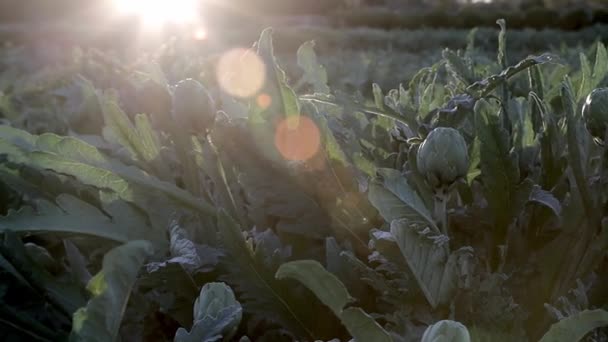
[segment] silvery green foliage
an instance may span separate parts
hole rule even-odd
[[[438,127],[432,130],[420,146],[417,158],[418,171],[425,176],[428,183],[434,187],[448,186],[458,179],[462,177],[466,176],[469,162],[467,144],[461,134],[455,129],[447,127]]]
[[[469,332],[466,326],[458,322],[450,320],[442,320],[428,327],[422,337],[421,342],[470,342],[471,340]]]
[[[606,133],[606,129],[608,121],[608,88],[599,88],[592,91],[587,97],[584,105],[582,109],[582,115],[585,121],[585,125],[587,129],[594,138],[602,140],[604,139]]]
[[[223,283],[213,282],[215,283],[208,283],[201,288],[200,295],[195,301],[193,314],[194,322],[189,333],[185,328],[179,328],[176,333],[174,341],[178,342],[201,341],[208,342],[228,339],[234,334],[240,323],[242,316],[242,308],[240,304],[236,299],[234,294],[231,288]]]

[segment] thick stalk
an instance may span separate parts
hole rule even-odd
[[[435,211],[436,219],[440,220],[440,225],[442,234],[448,236],[448,222],[447,209],[448,193],[444,187],[442,187],[436,191],[434,198],[435,202]]]

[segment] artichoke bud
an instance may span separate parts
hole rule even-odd
[[[582,115],[585,122],[585,125],[590,134],[598,141],[603,141],[605,137],[608,120],[608,88],[599,88],[593,90],[587,97],[582,110]]]
[[[442,320],[428,327],[425,331],[420,342],[433,342],[437,341],[450,342],[470,342],[471,338],[468,329],[461,323],[450,320]]]
[[[433,129],[419,147],[417,157],[417,164],[418,170],[426,179],[429,185],[435,188],[445,187],[450,185],[460,178],[466,176],[468,169],[469,161],[467,144],[461,134],[455,129],[447,127],[438,127]]]
[[[215,120],[216,112],[215,104],[207,89],[199,82],[193,79],[189,78],[178,82],[174,89],[173,100],[173,118],[180,127],[184,128],[193,133],[204,133],[212,126]]]

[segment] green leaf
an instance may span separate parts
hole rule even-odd
[[[534,147],[536,144],[536,137],[530,111],[529,112],[530,107],[527,102],[527,99],[519,97],[520,98],[512,98],[509,102],[509,107],[511,119],[513,123],[513,136],[514,144],[518,149],[520,151],[530,147]]]
[[[30,207],[23,207],[16,211],[11,211],[5,216],[0,218],[0,233],[9,230],[22,233],[41,232],[74,233],[96,236],[123,243],[133,240],[148,238],[160,247],[166,244],[166,239],[163,232],[154,231],[149,225],[141,213],[124,201],[117,201],[104,205],[103,209],[107,214],[90,204],[70,195],[62,194],[57,197],[56,204],[43,200],[39,201],[35,209]]]
[[[4,258],[12,267],[13,275],[16,271],[22,276],[16,277],[21,280],[26,280],[23,285],[29,285],[40,293],[52,304],[69,317],[80,306],[84,304],[85,300],[80,290],[75,283],[56,278],[41,265],[37,264],[28,254],[26,248],[19,237],[13,231],[4,231],[4,236],[0,243],[0,253]]]
[[[274,55],[274,51],[272,39],[272,29],[266,28],[261,34],[258,44],[258,54],[266,66],[267,75],[266,82],[266,87],[262,90],[271,97],[272,103],[270,107],[267,111],[276,114],[282,115],[286,117],[294,116],[297,117],[300,113],[298,100],[296,94],[288,85],[285,73],[279,65]]]
[[[242,309],[239,304],[224,308],[224,309],[215,316],[208,316],[196,322],[189,333],[184,328],[179,328],[176,332],[174,342],[209,342],[220,341],[229,338],[231,334],[226,333],[237,327],[242,317]]]
[[[339,314],[345,306],[354,300],[349,294],[345,286],[340,282],[338,278],[324,269],[323,266],[316,261],[308,260],[303,260],[285,263],[281,266],[275,275],[277,279],[291,278],[298,281],[314,292],[317,297],[335,313]]]
[[[264,87],[258,92],[270,98],[270,105],[261,107],[254,97],[250,102],[249,122],[251,134],[256,138],[253,141],[259,152],[264,154],[270,160],[280,163],[285,161],[275,145],[275,133],[276,125],[285,120],[287,128],[291,128],[298,124],[298,120],[300,113],[300,105],[297,97],[293,89],[288,85],[286,74],[280,66],[275,58],[272,38],[272,28],[267,28],[261,34],[257,44],[257,54],[265,66],[265,78]],[[246,53],[254,53],[250,51]]]
[[[242,309],[231,288],[223,283],[214,282],[205,284],[201,289],[199,297],[195,301],[193,314],[194,322],[191,330],[188,332],[183,328],[179,328],[176,333],[174,342],[211,342],[223,339],[230,339],[238,327],[242,317]]]
[[[267,256],[262,254],[265,246],[257,246],[256,250],[252,250],[251,245],[246,242],[239,227],[222,209],[218,215],[218,229],[224,246],[228,255],[222,260],[227,272],[220,278],[231,285],[239,295],[240,300],[246,313],[258,315],[263,319],[276,322],[298,336],[312,339],[316,335],[313,329],[313,318],[311,298],[302,294],[296,295],[288,284],[278,281],[274,278],[274,270],[269,270],[262,260]]]
[[[315,41],[307,41],[300,46],[297,52],[297,62],[301,69],[304,71],[303,80],[304,81],[312,85],[315,93],[330,93],[330,89],[327,84],[328,80],[327,74],[324,66],[319,63],[317,59],[317,56],[314,50]]]
[[[103,131],[104,137],[107,141],[121,145],[129,151],[133,159],[145,162],[149,162],[157,158],[160,152],[160,147],[158,138],[152,130],[151,126],[147,118],[143,113],[136,116],[134,125],[126,114],[120,107],[116,98],[110,94],[98,94],[98,100],[101,105],[103,115],[106,126]]]
[[[575,186],[579,192],[587,218],[592,225],[599,224],[600,219],[594,206],[585,170],[588,157],[584,153],[582,139],[580,135],[580,128],[581,124],[580,116],[576,114],[577,102],[575,101],[571,83],[567,75],[565,79],[562,83],[561,90],[561,97],[562,103],[566,116],[567,132],[566,130],[568,153],[568,160],[575,182],[571,187]]]
[[[180,226],[178,222],[174,220],[170,224],[170,251],[172,258],[167,261],[169,263],[179,263],[188,273],[193,274],[197,272],[211,272],[219,262],[219,259],[222,254],[220,251],[216,250],[211,247],[203,245],[196,245],[189,237],[186,230]]]
[[[106,157],[94,147],[76,138],[64,137],[49,133],[38,136],[30,135],[23,131],[7,126],[0,126],[0,155],[5,154],[10,162],[26,165],[41,170],[51,170],[56,173],[75,177],[81,183],[106,190],[112,190],[124,200],[138,204],[144,210],[148,210],[150,192],[157,192],[176,202],[195,210],[213,214],[216,210],[201,198],[197,198],[173,184],[161,180],[135,167],[126,165],[116,160]]]
[[[588,58],[582,53],[580,54],[581,70],[581,76],[582,78],[576,98],[577,104],[581,101],[595,88],[597,88],[608,74],[608,54],[604,45],[600,41],[597,46],[594,66],[592,71]]]
[[[503,19],[499,19],[495,22],[500,26],[500,31],[498,39],[498,57],[497,55],[498,64],[504,69],[507,65],[507,58],[506,51],[507,53],[506,42],[506,21]]]
[[[74,280],[81,284],[85,288],[92,277],[86,266],[87,263],[85,258],[80,252],[77,246],[68,239],[64,239],[63,242],[67,261],[70,267],[70,270],[73,276]]]
[[[275,276],[279,279],[289,278],[294,279],[305,285],[309,289],[326,305],[338,316],[354,339],[360,341],[392,341],[390,335],[376,322],[367,314],[362,309],[352,307],[346,308],[344,307],[353,301],[346,288],[337,277],[325,270],[321,264],[316,261],[310,260],[300,260],[286,263],[279,268]]]
[[[530,109],[534,131],[537,133],[539,133],[541,129],[543,120],[543,116],[539,107],[532,98],[533,94],[539,99],[543,99],[545,95],[545,91],[543,79],[543,74],[542,74],[539,66],[534,66],[528,69],[529,85],[531,92],[529,98]]]
[[[561,204],[559,201],[551,192],[544,190],[537,185],[535,185],[530,193],[529,202],[537,203],[544,206],[548,208],[553,212],[556,217],[561,217],[561,213],[562,209]]]
[[[541,171],[542,187],[548,189],[553,188],[563,173],[564,162],[561,157],[565,149],[565,140],[558,127],[556,118],[549,111],[546,103],[535,93],[531,91],[530,98],[531,104],[539,114],[542,120],[542,130],[540,134],[540,145],[541,165],[542,169]]]
[[[73,326],[70,341],[117,341],[119,330],[129,297],[140,268],[153,253],[152,245],[145,241],[137,240],[117,247],[108,252],[104,257],[101,271],[92,278],[87,287],[92,296],[87,305],[73,314]]]
[[[394,237],[400,250],[426,298],[434,309],[441,304],[446,304],[450,302],[451,296],[458,286],[458,278],[467,274],[462,274],[461,270],[468,264],[473,252],[472,247],[463,247],[456,251],[449,253],[446,236],[437,234],[426,227],[415,224],[406,219],[391,221],[391,233]]]
[[[381,88],[377,83],[373,83],[372,86],[372,90],[374,101],[376,108],[380,110],[384,110],[384,96]]]
[[[579,341],[587,334],[593,330],[604,326],[608,326],[608,311],[599,309],[597,310],[586,310],[573,315],[562,320],[552,325],[539,342],[562,342]]]
[[[471,72],[467,66],[463,58],[459,56],[455,53],[449,49],[445,49],[442,53],[442,57],[446,62],[446,67],[454,79],[460,82],[465,86],[467,86],[473,82],[473,77]]]
[[[417,223],[427,225],[436,232],[440,232],[437,226],[436,226],[429,210],[419,196],[407,182],[406,178],[396,170],[390,169],[378,169],[377,171],[381,178],[380,182],[374,182],[370,184],[368,197],[373,206],[378,210],[387,223],[397,219],[407,218],[412,223]]]
[[[506,237],[507,229],[511,222],[514,214],[513,205],[519,180],[518,156],[511,148],[509,133],[504,129],[498,116],[498,108],[482,99],[475,106],[475,122],[477,137],[481,142],[480,155],[481,174],[489,207],[494,216],[496,244],[502,243]]]

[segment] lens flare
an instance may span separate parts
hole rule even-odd
[[[259,107],[264,110],[268,108],[272,103],[272,99],[268,94],[264,93],[261,94],[256,97],[256,102]]]
[[[315,123],[309,118],[305,116],[291,117],[283,119],[278,123],[275,133],[275,146],[280,153],[285,159],[293,161],[305,161],[316,155],[319,150],[321,143],[320,131]]]
[[[232,95],[241,98],[248,98],[258,93],[265,83],[266,73],[266,67],[263,61],[253,51],[239,48],[228,51],[220,59],[216,71],[216,76],[219,84],[223,90]]]
[[[201,27],[198,27],[194,32],[194,39],[200,41],[206,40],[208,37],[208,32],[205,28]]]

